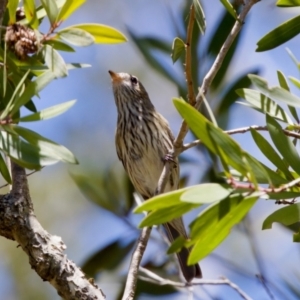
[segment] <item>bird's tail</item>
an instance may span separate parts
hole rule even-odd
[[[180,252],[176,253],[182,273],[187,282],[189,282],[194,278],[202,278],[202,273],[199,264],[191,265],[187,265],[187,262],[190,251],[186,248],[181,248]],[[182,219],[175,219],[168,223],[164,224],[167,234],[168,238],[172,243],[177,237],[182,236],[187,237],[183,224]]]

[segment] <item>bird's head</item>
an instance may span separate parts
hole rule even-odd
[[[140,82],[136,76],[131,75],[127,73],[116,73],[110,70],[109,69],[109,73],[111,77],[114,94],[117,106],[126,104],[133,103],[133,104],[138,102],[143,105],[149,105],[150,101],[148,94],[141,82]]]

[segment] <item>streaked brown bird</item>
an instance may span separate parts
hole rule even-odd
[[[141,194],[145,200],[149,199],[155,195],[159,178],[162,172],[167,155],[172,148],[174,138],[168,123],[164,117],[156,111],[144,87],[137,77],[131,75],[126,73],[117,73],[109,71],[111,77],[115,101],[118,113],[117,127],[115,139],[117,154],[130,178],[137,192]],[[201,270],[198,264],[187,266],[187,260],[189,253],[189,249],[183,248],[177,255],[183,276],[188,283],[195,277],[202,278]],[[182,218],[177,218],[168,223],[164,224],[168,237],[171,242],[181,235],[188,239],[183,223]],[[164,192],[175,190],[178,188],[179,176],[179,168],[177,158],[172,169]]]

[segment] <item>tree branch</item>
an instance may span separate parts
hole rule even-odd
[[[66,247],[61,238],[48,233],[41,225],[34,214],[33,205],[29,192],[25,169],[19,166],[15,163],[11,161],[12,169],[12,189],[10,193],[0,197],[0,235],[17,242],[29,258],[29,262],[31,266],[44,281],[48,281],[57,291],[59,295],[65,299],[105,299],[104,295],[93,282],[86,279],[83,273],[73,262],[68,259],[64,253]]]

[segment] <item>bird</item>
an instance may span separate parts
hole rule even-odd
[[[170,153],[173,147],[174,137],[167,121],[161,114],[157,112],[146,90],[137,77],[124,72],[118,73],[108,70],[112,83],[113,92],[118,115],[117,120],[117,126],[115,136],[115,141],[117,154],[123,165],[136,191],[146,200],[156,195],[157,191],[157,184],[167,159],[172,160]],[[187,265],[187,262],[190,250],[186,248],[182,248],[177,254],[179,265],[183,276],[188,283],[195,278],[202,278],[202,273],[199,264]],[[182,218],[177,218],[163,225],[169,240],[171,243],[180,236],[188,239]],[[172,191],[178,189],[179,181],[179,167],[178,160],[176,157],[173,161],[171,171],[165,187],[164,192]]]

